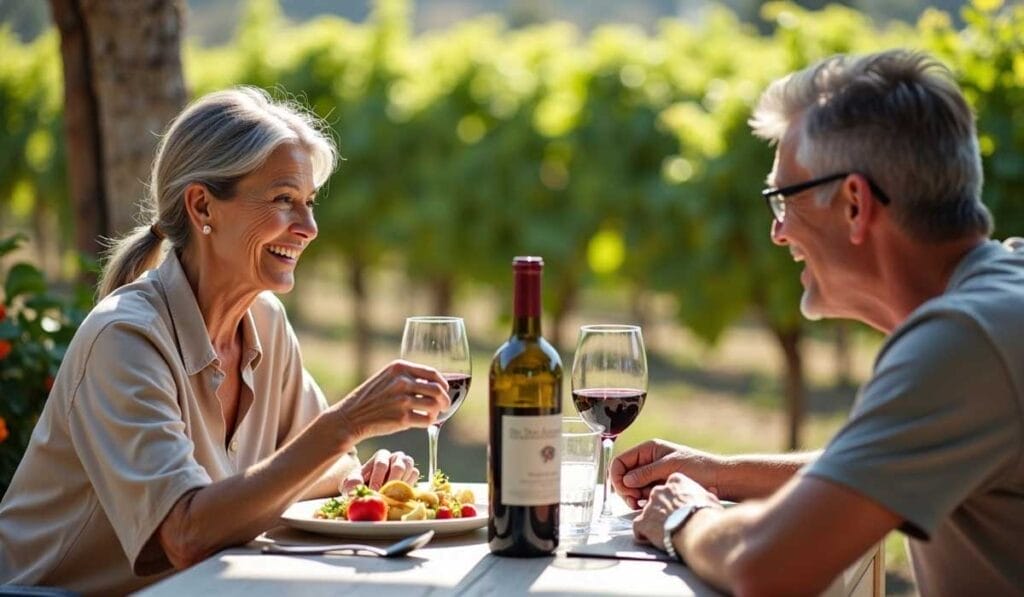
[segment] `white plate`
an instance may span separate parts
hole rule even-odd
[[[473,504],[478,513],[475,517],[437,520],[403,521],[359,522],[313,518],[313,514],[328,499],[324,498],[297,502],[288,508],[281,516],[282,523],[293,528],[323,534],[346,537],[381,538],[390,538],[401,537],[434,529],[436,535],[450,535],[468,532],[487,525],[487,506],[483,504]]]

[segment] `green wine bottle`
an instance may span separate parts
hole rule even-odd
[[[488,541],[490,550],[497,555],[524,557],[549,555],[557,549],[559,521],[562,365],[558,352],[541,336],[541,284],[543,261],[540,257],[516,257],[513,262],[514,280],[514,317],[512,335],[497,351],[492,361],[489,376],[489,421],[488,466],[489,504]]]

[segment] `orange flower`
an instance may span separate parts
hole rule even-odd
[[[9,435],[9,431],[6,425],[6,421],[0,416],[0,443],[6,440]]]
[[[12,343],[7,340],[0,340],[0,360],[4,359],[10,354],[13,349]]]

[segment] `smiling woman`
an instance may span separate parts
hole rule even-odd
[[[145,209],[150,221],[114,244],[101,281],[100,300],[72,340],[25,456],[0,506],[0,583],[55,585],[87,593],[126,593],[157,580],[173,568],[183,568],[228,545],[246,542],[271,526],[294,500],[337,494],[341,486],[415,480],[420,474],[409,456],[381,450],[360,467],[354,448],[361,439],[429,425],[449,406],[448,385],[438,371],[409,362],[394,361],[331,408],[303,366],[298,343],[279,300],[272,293],[290,292],[300,255],[318,233],[313,211],[316,192],[333,171],[337,155],[332,141],[319,130],[317,120],[298,107],[273,102],[264,91],[240,87],[202,97],[176,118],[159,144]]]
[[[226,201],[217,200],[201,183],[192,183],[185,189],[184,206],[190,221],[201,225],[207,242],[194,243],[186,247],[183,260],[187,272],[196,274],[215,265],[223,265],[225,272],[203,290],[227,303],[248,303],[248,295],[264,291],[289,292],[294,284],[294,269],[302,250],[318,235],[313,213],[315,190],[310,153],[301,145],[287,141],[272,151],[261,168],[237,182],[234,199]]]

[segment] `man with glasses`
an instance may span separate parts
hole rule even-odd
[[[724,590],[739,593],[799,594],[817,592],[894,528],[906,534],[921,594],[998,595],[1024,592],[1024,253],[989,239],[992,218],[980,201],[982,172],[972,112],[945,67],[923,54],[897,50],[861,57],[834,57],[773,83],[763,95],[751,121],[755,134],[778,145],[765,197],[772,215],[771,238],[803,263],[801,311],[807,318],[841,317],[859,320],[888,334],[870,379],[860,391],[848,421],[821,453],[776,456],[717,456],[656,439],[623,452],[613,463],[612,483],[631,505],[646,504],[634,524],[635,534],[682,558],[697,574]],[[726,511],[718,498],[745,502]]]

